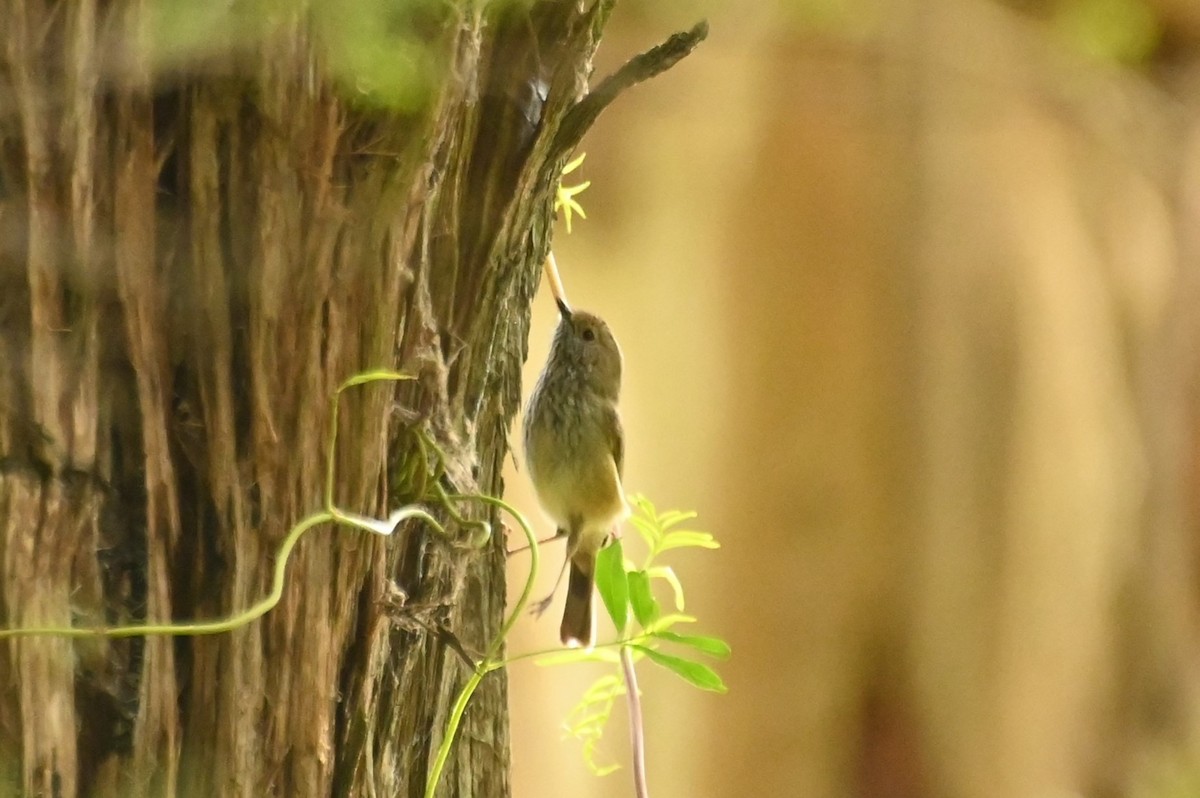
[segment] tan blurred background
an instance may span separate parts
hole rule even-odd
[[[724,546],[719,552],[685,552],[675,560],[702,630],[728,639],[735,655],[717,666],[731,689],[725,697],[698,692],[659,668],[643,665],[651,794],[656,798],[773,796],[903,798],[1200,796],[1200,731],[1195,362],[1200,192],[1200,4],[1190,0],[929,0],[720,3],[623,2],[606,39],[600,73],[703,15],[711,21],[711,38],[677,69],[622,98],[585,141],[588,219],[554,241],[571,301],[606,316],[624,346],[628,489],[646,493],[662,508],[695,509]],[[525,663],[511,669],[515,796],[632,796],[629,769],[594,778],[561,721],[602,667],[544,669]],[[541,622],[522,624],[510,653],[553,646],[562,596]],[[526,384],[531,385],[547,351],[554,307],[539,297]],[[617,707],[601,755],[627,763],[626,716]],[[539,519],[523,473],[511,472],[508,494]],[[547,547],[541,585],[548,588],[563,554]],[[528,560],[515,557],[509,579],[517,586]]]

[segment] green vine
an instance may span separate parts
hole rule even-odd
[[[503,510],[516,520],[526,537],[530,548],[530,569],[524,587],[512,611],[506,619],[485,653],[483,660],[477,664],[471,676],[460,691],[452,706],[445,733],[440,744],[426,783],[425,798],[433,798],[439,780],[470,698],[486,675],[505,666],[508,660],[495,659],[501,650],[505,639],[523,613],[534,587],[539,561],[538,542],[527,519],[503,500],[483,495],[462,495],[449,498],[476,500]]]

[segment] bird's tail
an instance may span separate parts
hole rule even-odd
[[[560,639],[564,645],[591,648],[594,644],[592,600],[594,581],[594,555],[579,553],[571,559],[568,588],[560,631]]]

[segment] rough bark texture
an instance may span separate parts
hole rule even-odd
[[[380,516],[402,502],[427,499],[398,476],[415,451],[411,429],[420,424],[447,454],[445,488],[498,494],[508,424],[517,408],[529,305],[548,243],[553,191],[562,163],[599,109],[564,124],[585,92],[590,59],[611,2],[350,4],[345,11],[383,26],[382,46],[413,49],[430,79],[417,100],[399,110],[353,81],[328,32],[338,20],[282,5],[210,30],[193,56],[163,53],[163,7],[143,2],[4,0],[0,84],[0,533],[4,626],[108,624],[224,616],[266,594],[276,546],[296,520],[319,508],[331,391],[357,370],[391,365],[421,376],[416,382],[359,388],[343,404],[336,499],[346,509]],[[469,670],[436,630],[449,630],[469,652],[482,652],[502,619],[504,592],[502,535],[481,550],[450,544],[414,524],[386,542],[354,531],[325,529],[304,537],[293,560],[282,603],[263,619],[234,633],[201,638],[19,639],[0,647],[0,791],[34,795],[420,795],[453,698]],[[504,677],[487,678],[468,711],[443,782],[442,795],[489,796],[507,794],[508,737]],[[395,608],[397,581],[408,602]]]

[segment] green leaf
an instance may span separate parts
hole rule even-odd
[[[689,531],[675,531],[667,533],[657,548],[659,553],[678,548],[695,547],[710,549],[717,549],[721,546],[709,532]]]
[[[563,177],[580,167],[587,155],[582,154],[567,164],[561,171],[554,203],[554,212],[563,211],[568,234],[571,233],[573,215],[577,214],[582,218],[587,219],[586,213],[574,196],[584,191],[591,185],[591,181],[587,181],[571,186],[564,185]]]
[[[560,174],[565,175],[575,171],[586,160],[586,153],[581,153],[580,155],[567,163],[562,169]]]
[[[656,521],[659,527],[665,531],[678,524],[684,521],[693,519],[697,517],[697,513],[672,510],[657,516]]]
[[[645,495],[638,493],[629,495],[628,500],[638,511],[641,515],[651,518],[656,517],[656,512],[653,504]]]
[[[599,744],[617,698],[625,694],[625,685],[622,677],[615,674],[607,674],[596,680],[588,689],[578,704],[571,710],[564,724],[565,735],[579,740],[582,744],[583,757],[589,769],[596,775],[603,775],[619,768],[615,763],[604,763],[599,760]]]
[[[355,386],[377,381],[411,380],[417,378],[413,375],[386,369],[374,369],[354,375],[341,384],[338,389],[338,393]]]
[[[599,678],[584,692],[583,702],[595,700],[607,700],[616,695],[623,695],[625,691],[625,685],[622,678],[614,674],[610,674]]]
[[[637,646],[649,659],[675,673],[686,681],[702,689],[719,693],[726,693],[728,689],[716,672],[704,664],[665,654],[647,647]]]
[[[654,578],[660,578],[666,580],[672,588],[674,595],[674,602],[676,610],[682,612],[685,608],[683,589],[680,581],[670,566],[657,566],[647,569],[648,575]]]
[[[644,571],[638,570],[627,573],[630,602],[635,616],[640,626],[645,627],[659,617],[661,610],[651,591],[649,575]]]
[[[633,515],[629,520],[633,525],[635,529],[645,541],[648,548],[652,550],[656,548],[662,537],[661,531],[654,524],[647,520]]]
[[[629,587],[624,566],[623,550],[619,539],[614,539],[612,543],[600,552],[597,558],[595,569],[596,585],[607,610],[619,634],[623,633],[628,622],[629,598]]]
[[[582,714],[567,725],[565,730],[572,736],[579,737],[594,732],[600,737],[600,732],[595,730],[603,727],[607,722],[611,714],[610,708],[603,707],[588,714]]]
[[[644,629],[647,634],[652,635],[669,628],[678,623],[695,623],[697,619],[692,616],[677,613],[673,613],[660,617]]]
[[[615,681],[610,681],[610,677],[606,676],[600,679],[589,688],[576,706],[569,713],[566,724],[568,728],[578,730],[585,727],[584,719],[592,714],[600,711],[595,708],[610,705],[617,698],[625,694],[626,690],[623,680],[618,677]]]
[[[731,652],[729,645],[719,638],[699,635],[684,635],[667,631],[659,631],[654,633],[655,637],[664,640],[692,647],[708,655],[720,658],[727,658]]]

